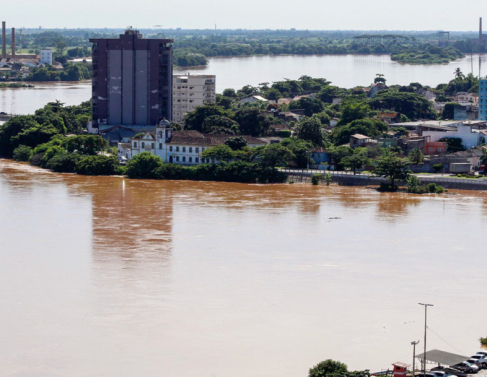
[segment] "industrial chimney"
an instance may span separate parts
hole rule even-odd
[[[12,53],[11,58],[15,60],[15,28],[12,28],[11,35],[11,41]]]
[[[2,23],[2,58],[6,59],[7,58],[6,49],[6,23],[4,20]]]
[[[482,43],[482,17],[480,17],[479,24],[479,43]]]

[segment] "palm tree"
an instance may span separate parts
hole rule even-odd
[[[456,68],[454,72],[455,78],[464,78],[464,76],[460,68]]]

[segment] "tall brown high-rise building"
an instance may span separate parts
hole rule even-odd
[[[93,45],[92,49],[93,67],[92,98],[93,114],[93,126],[101,131],[112,126],[120,125],[125,126],[155,126],[164,118],[171,120],[172,116],[172,48],[170,44],[174,40],[166,39],[143,39],[141,34],[135,30],[128,29],[117,39],[89,39]]]

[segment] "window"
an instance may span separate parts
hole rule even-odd
[[[176,156],[176,161],[179,162],[179,156]]]
[[[184,154],[186,151],[186,147],[183,146],[182,151]]]
[[[431,147],[430,146],[429,151],[433,151],[435,150]]]
[[[189,162],[192,163],[192,157],[189,157]]]
[[[195,149],[195,153],[199,153],[199,147],[196,147]]]
[[[159,149],[162,149],[162,143],[159,143]]]
[[[141,144],[141,148],[145,148],[145,142],[142,142]]]
[[[189,153],[192,153],[192,147],[189,147]]]
[[[173,151],[173,147],[171,145],[169,148],[170,153],[171,152]]]
[[[133,144],[135,149],[136,147],[137,149],[137,142],[135,142]]]
[[[442,148],[438,148],[438,152],[441,152],[442,150]]]
[[[155,149],[155,144],[153,143],[151,143],[151,149]]]
[[[195,159],[195,163],[198,163],[199,162],[199,158],[197,156]]]
[[[176,152],[179,152],[179,146],[176,146]]]
[[[182,158],[183,163],[184,162],[186,162],[186,158],[184,155]]]

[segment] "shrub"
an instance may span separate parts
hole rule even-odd
[[[324,180],[327,186],[329,186],[332,182],[332,178],[330,173],[326,173],[324,176]]]
[[[311,176],[311,181],[313,185],[317,185],[321,182],[320,181],[324,179],[323,175],[319,173],[316,173]]]
[[[65,149],[63,147],[59,146],[55,146],[49,147],[43,155],[40,162],[40,166],[44,168],[46,168],[50,160],[55,156],[59,154],[62,154],[66,153]]]
[[[334,375],[338,376],[346,374],[348,371],[347,365],[340,362],[329,359],[319,363],[309,370],[309,377],[321,377],[334,376]]]
[[[487,337],[483,338],[481,336],[480,341],[481,345],[487,346]]]
[[[62,153],[56,155],[51,159],[49,161],[46,166],[47,168],[60,173],[64,172],[65,173],[72,173],[76,172],[76,167],[78,162],[82,159],[81,155],[74,153]]]
[[[444,188],[441,186],[434,183],[429,183],[427,187],[428,187],[428,192],[431,193],[437,193],[439,194],[444,192]]]
[[[13,150],[13,159],[17,161],[21,161],[24,162],[29,161],[33,154],[33,150],[30,146],[20,145],[20,146]]]
[[[120,174],[119,162],[117,158],[112,156],[96,155],[98,156],[88,156],[83,158],[77,162],[76,166],[76,170],[78,174],[85,175],[109,175]]]
[[[149,152],[144,152],[137,155],[129,161],[126,167],[126,173],[129,178],[136,178],[140,179],[149,178],[155,178],[154,169],[161,167],[163,163],[161,157],[155,156]]]
[[[282,130],[278,132],[278,136],[284,138],[290,138],[291,136],[291,131],[289,130]]]
[[[436,173],[440,172],[443,168],[443,164],[441,163],[437,163],[439,164],[435,164],[434,163],[433,168],[435,170],[435,174]]]

